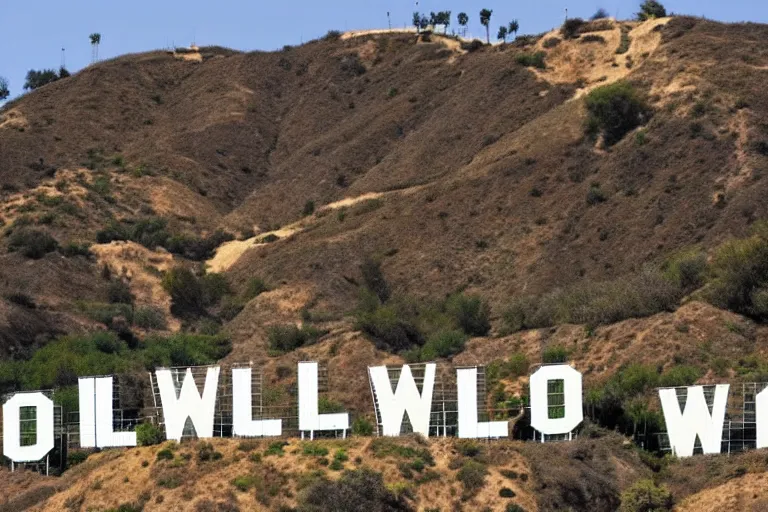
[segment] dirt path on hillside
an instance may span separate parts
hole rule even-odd
[[[303,231],[317,220],[324,213],[342,208],[349,207],[362,202],[382,197],[385,193],[367,193],[359,196],[343,199],[326,205],[319,209],[315,214],[283,227],[277,230],[261,233],[249,239],[226,242],[218,248],[213,258],[206,262],[209,271],[217,273],[225,271],[232,267],[246,251],[252,248],[275,242],[275,238],[280,240],[289,238]]]

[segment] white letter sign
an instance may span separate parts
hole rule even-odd
[[[419,433],[428,438],[429,433],[429,426],[436,367],[434,363],[425,364],[425,372],[422,391],[420,395],[409,365],[403,365],[395,392],[392,391],[386,366],[369,367],[369,373],[380,412],[384,436],[400,436],[400,428],[405,412],[407,412],[414,432]]]
[[[156,376],[161,398],[167,439],[181,440],[186,419],[190,418],[199,438],[208,438],[213,437],[213,428],[217,389],[220,367],[208,367],[206,376],[202,399],[194,381],[191,369],[187,368],[178,398],[170,369],[161,369],[156,371]]]
[[[85,377],[78,380],[79,390],[80,442],[81,448],[136,446],[136,432],[113,432],[113,377]]]
[[[768,387],[767,387],[755,396],[756,416],[756,449],[768,447]]]
[[[577,427],[583,420],[582,395],[582,375],[568,364],[541,366],[530,378],[531,426],[542,434],[550,435],[567,434]],[[549,408],[548,383],[553,380],[562,381],[564,417],[560,418],[549,418]]]
[[[659,393],[670,443],[673,453],[679,457],[687,457],[693,455],[696,436],[699,436],[704,454],[716,454],[721,452],[722,433],[729,385],[716,385],[711,415],[704,395],[704,386],[693,386],[687,388],[687,396],[684,411],[681,413],[675,388],[660,389]]]
[[[234,368],[232,372],[233,394],[233,435],[238,436],[251,436],[255,437],[272,436],[281,436],[282,420],[278,419],[262,420],[253,420],[252,413],[252,400],[251,377],[252,372],[251,368]]]
[[[43,459],[54,447],[54,403],[40,391],[32,393],[17,393],[3,405],[3,419],[4,423],[3,442],[3,451],[5,456],[16,462],[33,462]],[[35,408],[35,418],[26,421],[34,421],[35,425],[36,443],[31,445],[22,446],[21,437],[22,432],[21,425],[21,408]]]
[[[299,431],[310,431],[310,438],[314,437],[314,431],[324,431],[343,430],[345,435],[349,425],[349,413],[319,414],[318,399],[318,364],[314,362],[298,362],[299,421]]]
[[[477,400],[477,368],[467,368],[465,369],[457,369],[458,413],[458,437],[463,438],[499,438],[508,436],[508,425],[507,421],[483,422],[478,422],[477,417],[478,413]]]

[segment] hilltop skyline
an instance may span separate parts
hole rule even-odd
[[[345,0],[322,6],[302,0],[259,7],[247,6],[228,0],[217,4],[216,12],[200,8],[205,5],[199,1],[155,3],[143,0],[123,5],[104,5],[88,0],[78,0],[65,4],[46,1],[42,5],[16,1],[6,6],[0,21],[0,75],[10,80],[11,100],[22,93],[26,73],[31,69],[58,68],[63,60],[72,74],[91,63],[91,50],[88,35],[94,32],[103,34],[99,53],[101,61],[124,54],[191,44],[224,46],[243,51],[279,49],[285,45],[298,45],[321,36],[329,30],[347,30],[410,26],[412,13],[416,10],[427,14],[431,11],[451,10],[452,30],[457,28],[456,15],[464,10],[469,16],[468,37],[485,37],[478,15],[481,8],[492,8],[491,35],[493,40],[500,25],[516,19],[520,22],[520,34],[534,34],[551,30],[563,21],[566,7],[570,17],[589,17],[600,7],[619,19],[632,19],[640,3],[636,0],[588,1],[569,2],[553,0],[513,7],[500,2],[471,2],[426,0],[412,1],[379,0],[365,5]],[[726,5],[712,1],[677,0],[663,3],[669,12],[702,16],[725,22],[745,21],[768,22],[768,6],[757,6],[747,0],[737,0]],[[296,18],[285,23],[278,22],[286,13]]]

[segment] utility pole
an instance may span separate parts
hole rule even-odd
[[[390,32],[392,29],[391,22],[390,13],[391,12],[387,11],[388,25]]]

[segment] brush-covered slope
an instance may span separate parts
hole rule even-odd
[[[3,182],[4,221],[37,224],[64,245],[71,241],[91,244],[110,222],[162,216],[174,233],[208,234],[218,227],[247,239],[215,268],[231,272],[235,283],[256,273],[270,280],[315,288],[340,312],[355,298],[359,264],[367,256],[381,257],[393,285],[407,293],[440,294],[466,286],[499,305],[517,292],[535,293],[580,280],[599,280],[626,274],[681,247],[700,243],[707,248],[732,235],[743,234],[753,220],[764,216],[764,132],[765,96],[760,87],[765,63],[764,26],[726,25],[680,18],[627,29],[637,43],[627,56],[614,54],[622,24],[596,27],[604,42],[565,41],[548,50],[542,40],[464,52],[451,41],[418,42],[409,35],[382,35],[318,41],[275,53],[239,53],[213,48],[202,50],[202,63],[179,60],[162,52],[127,56],[104,62],[27,95],[3,108],[0,126],[0,170]],[[633,132],[607,151],[583,135],[584,109],[577,92],[620,78],[629,79],[650,96],[654,115],[638,136]],[[32,262],[16,254],[3,255],[6,296],[21,287],[54,310],[72,293],[36,270],[52,265],[67,283],[83,281],[80,298],[96,300],[104,291],[86,262],[64,260],[56,253]],[[314,211],[298,228],[276,231],[279,242],[246,251],[255,242],[247,237],[288,225]],[[550,68],[539,72],[516,63],[518,54],[545,50]],[[323,210],[323,204],[378,193],[378,201]],[[592,60],[581,72],[567,67],[576,54]],[[605,202],[591,205],[586,196],[598,186]]]

